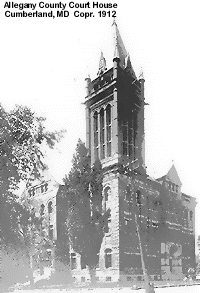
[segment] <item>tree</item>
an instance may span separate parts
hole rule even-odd
[[[200,235],[198,235],[197,244],[198,249],[198,253],[196,257],[196,275],[200,275]]]
[[[108,217],[110,216],[110,210],[104,211],[102,209],[103,172],[100,161],[96,161],[92,167],[88,150],[80,140],[79,141],[72,162],[73,164],[68,176],[66,176],[64,180],[66,188],[66,196],[69,201],[69,206],[67,222],[66,226],[68,230],[69,240],[74,250],[81,255],[82,265],[87,265],[88,267],[92,283],[95,282],[96,267],[99,261],[98,256],[104,235],[104,228],[107,224]]]
[[[17,250],[22,239],[27,249],[30,245],[30,241],[33,241],[35,233],[29,233],[34,228],[35,230],[40,220],[36,216],[33,210],[20,203],[20,198],[15,194],[20,182],[25,182],[27,186],[31,184],[32,180],[39,177],[41,170],[46,167],[42,161],[45,147],[53,148],[56,142],[60,141],[64,131],[56,132],[50,132],[46,130],[44,124],[46,118],[39,117],[27,107],[17,106],[12,111],[8,112],[0,105],[0,180],[1,200],[0,204],[1,224],[1,239],[3,248],[8,251],[10,247]]]

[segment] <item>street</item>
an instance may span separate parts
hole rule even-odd
[[[95,289],[89,288],[91,289],[87,289],[83,288],[85,289],[76,289],[68,290],[72,292],[70,293],[74,293],[78,292],[81,293],[85,293],[89,291],[96,293],[112,293],[118,291],[122,293],[126,293],[128,291],[132,292],[145,293],[145,290],[143,289],[138,290],[134,290],[130,288],[99,288]],[[200,285],[195,285],[191,286],[187,286],[183,287],[184,286],[178,287],[158,288],[155,288],[155,293],[200,293]],[[28,292],[41,293],[45,291],[48,292],[56,292],[67,291],[66,289],[62,289],[56,288],[58,289],[52,288],[53,289],[47,288],[49,289],[45,289],[25,290],[16,290],[13,292],[18,293],[16,292],[23,293]]]

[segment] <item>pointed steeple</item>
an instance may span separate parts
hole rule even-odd
[[[115,19],[114,20],[112,26],[113,27],[114,35],[114,53],[113,60],[115,59],[119,59],[120,61],[120,63],[119,63],[123,70],[125,67],[125,60],[127,56],[128,55],[124,45],[118,29]]]
[[[182,184],[179,177],[175,167],[174,165],[174,163],[168,172],[166,176],[168,177],[168,179],[179,186],[183,185]]]
[[[107,70],[106,65],[106,60],[103,55],[103,53],[101,50],[101,54],[99,64],[99,69],[97,75],[101,75],[102,74]]]

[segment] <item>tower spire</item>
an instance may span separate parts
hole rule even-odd
[[[118,60],[119,58],[120,62],[119,64],[123,70],[125,67],[125,60],[127,56],[127,52],[122,40],[121,36],[118,29],[117,24],[114,17],[112,28],[113,26],[114,38],[114,53],[113,60],[117,58]]]

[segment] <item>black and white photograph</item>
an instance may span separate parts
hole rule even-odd
[[[200,188],[199,184],[200,152],[200,85],[200,20],[199,16],[200,4],[198,0],[153,0],[63,1],[50,0],[29,2],[25,0],[7,1],[1,2],[1,61],[0,136],[0,185],[1,269],[0,292],[58,292],[63,291],[104,293],[116,291],[150,293],[200,293]]]

